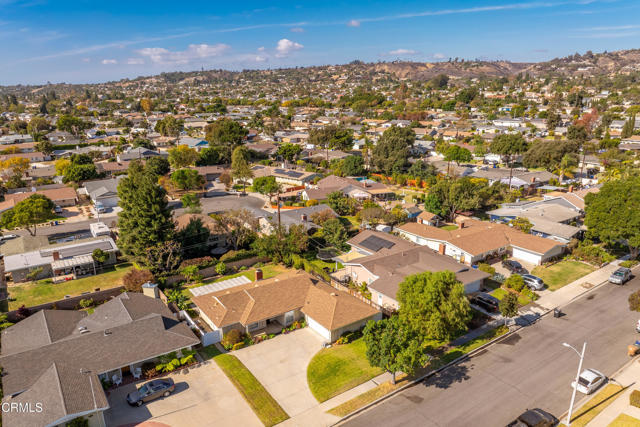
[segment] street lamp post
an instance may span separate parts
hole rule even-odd
[[[577,373],[573,389],[571,401],[567,417],[567,426],[570,426],[573,409],[575,399],[577,390],[578,383],[581,371],[586,348],[586,342],[584,342],[583,347],[581,353],[572,346],[566,342],[562,345],[569,348],[575,351],[578,355],[580,359]]]

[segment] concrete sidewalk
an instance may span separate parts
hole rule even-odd
[[[586,425],[589,427],[605,427],[612,423],[614,419],[623,413],[640,420],[640,409],[629,405],[629,396],[633,390],[640,389],[640,360],[636,356],[633,361],[609,379],[609,383],[616,383],[621,385],[626,388],[623,392],[618,395],[614,401],[592,420]],[[585,400],[582,404],[586,403],[590,400]],[[576,413],[580,408],[578,407]]]

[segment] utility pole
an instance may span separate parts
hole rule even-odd
[[[570,348],[576,352],[580,358],[578,369],[573,389],[572,396],[568,413],[566,422],[567,426],[570,426],[572,416],[573,408],[577,390],[578,383],[580,376],[581,371],[586,348],[586,342],[584,342],[581,354],[574,347],[569,344],[565,342],[563,346]]]
[[[280,230],[281,224],[280,205],[280,193],[278,190],[277,197],[277,211],[278,227]]]

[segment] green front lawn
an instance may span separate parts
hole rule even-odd
[[[590,273],[596,270],[596,267],[578,261],[566,260],[555,264],[549,267],[537,266],[530,273],[541,278],[548,287],[549,290],[554,291]]]
[[[308,384],[314,396],[319,402],[323,402],[354,387],[363,383],[374,377],[383,373],[382,369],[370,366],[366,357],[366,346],[364,340],[360,338],[348,344],[334,346],[330,348],[320,350],[313,358],[307,367],[307,376]]]
[[[238,358],[230,354],[221,354],[214,344],[201,350],[200,353],[205,359],[213,358],[216,363],[222,370],[244,398],[264,425],[268,427],[281,423],[289,418],[287,414],[278,403],[255,377],[242,363]]]
[[[500,300],[502,300],[507,293],[507,292],[509,292],[502,288],[497,288],[490,293],[491,295]],[[518,302],[520,306],[524,306],[532,302],[531,299],[524,295],[518,295]]]
[[[608,427],[640,427],[640,420],[626,414],[622,413],[610,423]]]
[[[97,287],[102,290],[121,286],[123,276],[132,268],[131,264],[120,264],[114,267],[105,268],[106,272],[96,275],[54,284],[51,279],[45,279],[34,282],[30,282],[9,287],[9,310],[14,310],[23,305],[28,307],[63,299],[65,295],[77,296],[85,292],[93,292]]]
[[[621,385],[615,384],[608,384],[589,400],[572,415],[571,426],[579,427],[583,427],[587,425],[608,406],[616,400],[625,389]],[[560,424],[560,426],[564,426],[564,424]],[[561,421],[567,421],[565,419]]]

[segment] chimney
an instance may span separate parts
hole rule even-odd
[[[54,251],[52,255],[53,256],[53,260],[56,261],[60,260],[60,255],[58,251]]]
[[[159,289],[157,284],[148,282],[142,285],[142,289],[143,295],[153,298],[157,298],[156,299],[160,298]]]
[[[439,248],[438,252],[443,255],[445,254],[445,245],[441,243],[439,246]]]
[[[568,192],[571,193],[572,193],[574,188],[573,188],[572,184],[570,187],[569,185]]]
[[[465,228],[465,223],[464,221],[460,221],[458,225],[458,228],[461,229]]]
[[[262,280],[263,278],[263,271],[260,269],[256,269],[255,274],[255,280],[258,281]]]
[[[301,218],[302,222],[307,222],[307,215],[305,214],[301,214]]]
[[[531,179],[531,183],[535,183],[536,180],[535,177],[532,177]]]

